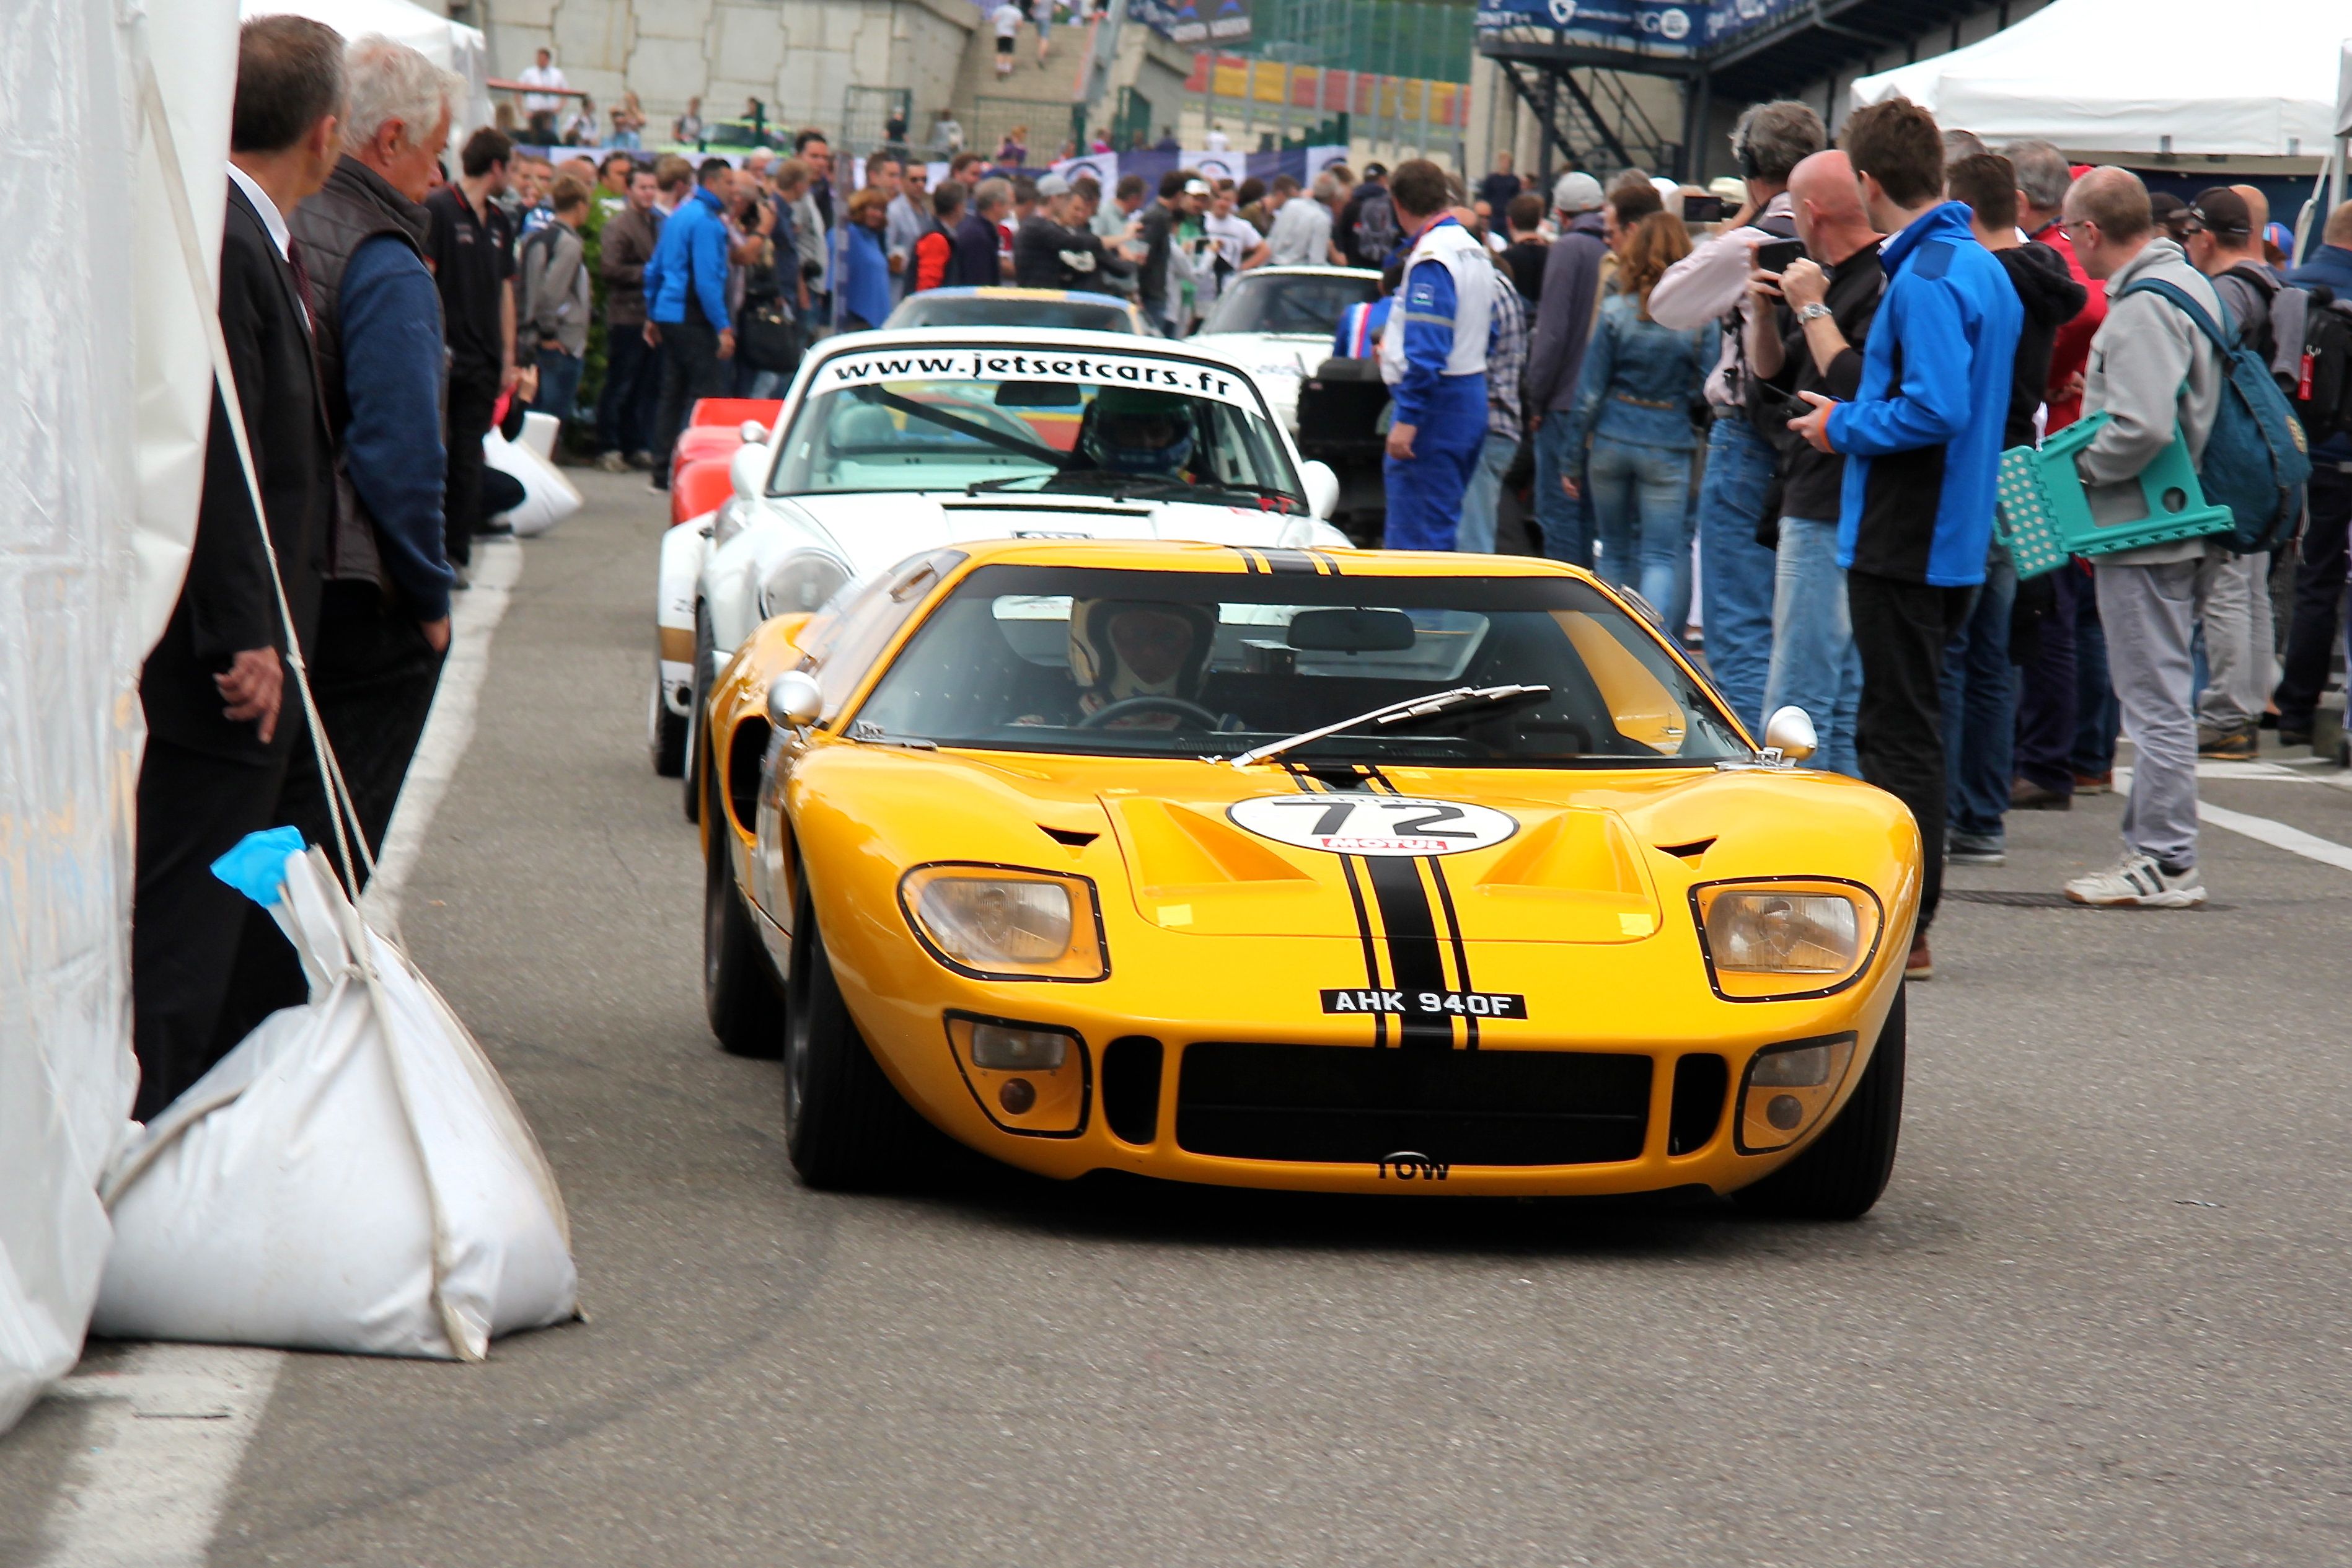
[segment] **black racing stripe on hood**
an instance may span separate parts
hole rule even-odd
[[[1327,574],[1336,576],[1343,574],[1339,561],[1334,553],[1327,550],[1310,549],[1306,552],[1318,563]]]
[[[1237,545],[1230,545],[1226,547],[1233,550],[1244,559],[1246,574],[1258,574],[1265,570],[1256,554],[1247,547]]]
[[[1451,947],[1458,989],[1465,993],[1476,989],[1470,970],[1468,952],[1461,929],[1442,858],[1432,856],[1422,858],[1435,890],[1440,935]],[[1373,787],[1391,795],[1402,795],[1377,766],[1367,766],[1363,773]],[[1477,1049],[1479,1042],[1477,1019],[1465,1015],[1463,1018],[1465,1049]]]
[[[1447,990],[1433,906],[1413,859],[1393,856],[1364,857],[1381,921],[1394,989],[1411,993]],[[1400,1040],[1405,1049],[1450,1051],[1454,1046],[1451,1021],[1443,1016],[1433,1019],[1410,1012],[1401,1019]]]
[[[1265,557],[1275,573],[1282,574],[1321,574],[1320,569],[1309,552],[1304,550],[1283,547],[1259,547],[1259,553]]]

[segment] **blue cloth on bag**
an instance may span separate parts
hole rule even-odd
[[[279,903],[289,858],[303,853],[307,846],[299,828],[287,826],[249,833],[226,853],[213,862],[210,868],[215,878],[267,909]]]

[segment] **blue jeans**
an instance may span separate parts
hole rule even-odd
[[[1594,441],[1587,466],[1587,482],[1602,547],[1598,574],[1612,585],[1633,587],[1657,615],[1663,616],[1673,599],[1679,558],[1685,551],[1684,522],[1692,455],[1686,450],[1621,443],[1602,438]]]
[[[2010,794],[2019,689],[2018,674],[2009,657],[2011,613],[2017,587],[2015,570],[2005,555],[1991,563],[1969,615],[1946,647],[1942,676],[1942,706],[1945,738],[1949,832],[1982,840],[2001,838]]]
[[[1570,447],[1571,422],[1566,412],[1554,411],[1547,415],[1533,435],[1535,452],[1534,511],[1546,557],[1588,569],[1592,566],[1595,528],[1590,491],[1582,480],[1583,453]],[[1580,495],[1571,500],[1562,487],[1563,479],[1578,481]]]
[[[568,423],[575,417],[574,404],[584,364],[583,358],[543,346],[537,350],[538,387],[530,409],[551,414]]]
[[[1763,703],[1768,713],[1788,704],[1803,709],[1815,723],[1819,748],[1810,765],[1860,778],[1854,735],[1863,672],[1853,639],[1844,573],[1836,562],[1837,522],[1783,517],[1776,561],[1772,617],[1773,634]]]
[[[1700,583],[1706,659],[1712,676],[1741,722],[1760,738],[1773,637],[1772,611],[1777,571],[1775,553],[1756,543],[1755,534],[1774,470],[1774,452],[1744,417],[1725,416],[1715,421],[1709,439],[1707,464],[1699,496]]]
[[[1490,553],[1494,551],[1503,477],[1517,456],[1519,442],[1489,429],[1466,490],[1454,548],[1465,552]]]

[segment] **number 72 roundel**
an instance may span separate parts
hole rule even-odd
[[[1507,840],[1517,831],[1518,823],[1505,812],[1477,805],[1433,799],[1362,794],[1265,795],[1242,800],[1227,808],[1232,821],[1254,834],[1295,847],[1343,855],[1414,857],[1439,856],[1485,848]]]

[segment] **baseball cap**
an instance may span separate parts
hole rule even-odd
[[[1072,188],[1067,179],[1056,174],[1047,174],[1036,182],[1037,194],[1044,198],[1057,197],[1068,194]]]
[[[1196,178],[1187,182],[1183,188],[1183,195],[1207,196],[1213,194],[1211,186],[1203,180]]]
[[[1552,195],[1552,205],[1555,210],[1567,213],[1579,213],[1598,208],[1603,204],[1603,192],[1599,183],[1591,174],[1572,172],[1562,175],[1555,184]]]
[[[2198,194],[2188,209],[2193,230],[2203,230],[2224,239],[2242,240],[2252,233],[2252,214],[2244,198],[2233,190],[2224,186],[2209,188]]]

